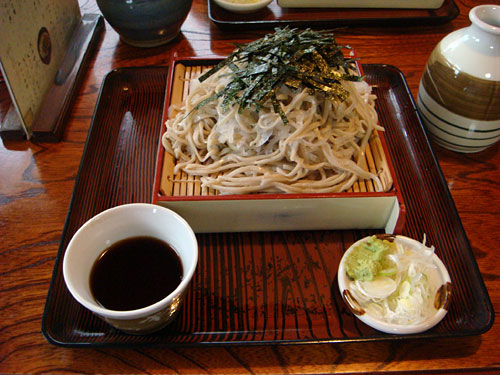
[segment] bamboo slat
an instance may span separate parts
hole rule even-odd
[[[164,156],[164,160],[160,182],[160,190],[161,194],[172,197],[189,196],[210,196],[219,195],[218,191],[210,188],[202,187],[199,176],[188,176],[185,172],[181,171],[174,173],[175,161],[172,155],[165,151]],[[359,162],[360,166],[364,169],[378,175],[382,184],[384,193],[392,188],[393,181],[382,144],[379,136],[378,131],[374,131],[367,147]],[[210,66],[188,66],[178,63],[175,67],[174,78],[171,97],[170,106],[174,105],[180,106],[184,99],[189,95],[190,89],[196,80],[202,73],[210,68]],[[372,192],[376,192],[374,184],[372,180],[357,180],[348,191],[356,193]],[[169,114],[169,118],[174,117],[178,111],[172,110]]]

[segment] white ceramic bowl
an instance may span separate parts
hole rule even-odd
[[[451,279],[445,266],[435,253],[433,256],[433,261],[437,268],[437,278],[436,283],[442,286],[437,289],[434,303],[440,307],[436,309],[434,314],[417,324],[407,325],[390,323],[379,318],[364,310],[349,291],[350,280],[346,272],[344,264],[347,256],[352,251],[360,244],[368,240],[371,236],[362,239],[354,243],[344,254],[339,265],[338,274],[338,281],[340,293],[344,301],[354,315],[366,324],[377,330],[387,333],[394,334],[413,334],[423,332],[435,326],[443,319],[447,312],[451,294]],[[422,244],[414,239],[403,236],[384,235],[385,238],[391,240],[397,237],[407,248],[418,248]]]
[[[214,0],[216,4],[225,9],[231,12],[238,13],[250,13],[255,12],[265,7],[270,4],[273,0],[257,0],[253,2],[245,3],[240,3],[235,0],[234,1],[228,0]]]
[[[87,221],[74,235],[68,245],[64,255],[63,266],[63,274],[65,282],[70,292],[79,303],[113,326],[128,333],[139,334],[152,332],[160,329],[167,325],[177,314],[196,268],[198,260],[198,247],[195,235],[188,223],[181,216],[166,208],[151,204],[134,203],[118,206],[104,211]],[[183,279],[176,289],[169,295],[157,303],[140,309],[128,311],[118,311],[106,309],[96,302],[90,290],[89,279],[92,268],[96,260],[106,248],[121,240],[137,236],[148,236],[157,238],[169,244],[179,255],[183,268]]]

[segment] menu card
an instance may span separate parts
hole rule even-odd
[[[0,66],[11,96],[14,108],[20,123],[20,127],[28,139],[33,135],[34,127],[40,122],[46,121],[48,116],[52,122],[56,115],[46,116],[43,112],[45,108],[57,103],[51,90],[54,86],[60,85],[69,75],[63,70],[64,61],[72,47],[75,33],[82,23],[82,18],[77,0],[53,0],[49,1],[37,0],[3,0],[0,4]],[[1,131],[15,130],[16,124],[7,124],[3,123]],[[12,121],[12,116],[6,116]]]

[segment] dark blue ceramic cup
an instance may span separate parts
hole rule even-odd
[[[179,33],[180,29],[188,14],[192,4],[192,0],[97,0],[97,3],[104,17],[111,26],[120,36],[123,41],[128,44],[139,47],[155,47],[169,42],[175,38]]]

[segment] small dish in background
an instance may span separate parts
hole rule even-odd
[[[376,1],[368,0],[277,0],[279,6],[287,8],[357,8],[375,8],[398,9],[439,9],[443,4],[445,0],[407,0],[403,1],[399,0],[380,0]]]
[[[361,289],[358,282],[347,274],[346,260],[357,247],[371,240],[374,236],[365,237],[352,245],[344,254],[340,262],[338,272],[338,281],[340,293],[344,301],[354,315],[366,324],[379,331],[392,334],[411,334],[423,332],[430,329],[439,323],[446,314],[450,300],[452,284],[446,267],[434,252],[434,250],[415,240],[404,236],[384,235],[376,235],[377,239],[397,243],[399,254],[397,255],[403,266],[397,263],[398,273],[406,267],[406,256],[414,258],[408,262],[415,277],[421,277],[428,282],[429,292],[427,299],[427,306],[411,306],[423,312],[427,309],[427,314],[418,317],[407,323],[402,323],[403,318],[395,316],[401,313],[407,318],[405,307],[401,309],[399,303],[409,305],[409,301],[415,301],[421,299],[422,295],[411,296],[411,299],[401,299],[402,294],[408,292],[409,288],[404,292],[401,284],[413,276],[408,276],[409,272],[400,279],[395,276],[390,277],[397,280],[391,292],[389,283],[383,284],[388,278],[380,275],[380,281],[373,293],[387,291],[386,295],[372,295],[370,289],[374,290],[373,286]],[[420,267],[415,265],[426,261],[425,270],[415,276],[415,269]],[[398,306],[394,307],[395,298],[399,299]],[[427,254],[419,254],[420,250]],[[358,264],[364,263],[361,259]]]
[[[231,12],[238,13],[242,13],[242,14],[255,12],[265,7],[270,4],[273,0],[214,0],[216,4],[225,9]]]

